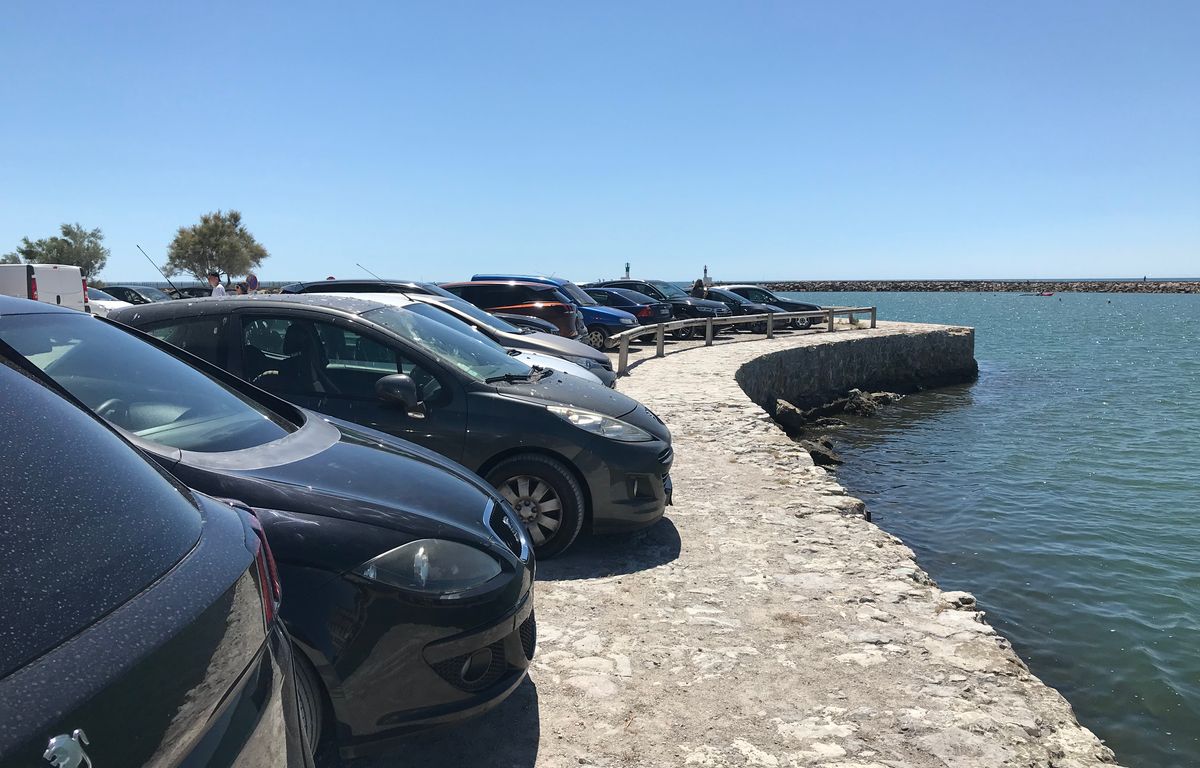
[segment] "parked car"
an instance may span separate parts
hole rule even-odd
[[[320,293],[424,293],[450,296],[454,295],[434,283],[417,281],[335,279],[294,283],[282,287],[279,292],[287,294]]]
[[[78,266],[47,264],[0,264],[0,295],[32,300],[86,312],[90,312],[86,283]]]
[[[390,293],[375,294],[354,293],[329,295],[359,298],[415,312],[464,334],[475,335],[485,343],[494,345],[497,351],[511,355],[532,368],[539,368],[574,377],[592,383],[606,386],[597,375],[583,366],[545,353],[506,348],[485,336],[479,336],[475,328],[439,306],[416,301],[404,294]],[[482,314],[486,313],[453,296],[449,298],[438,296],[441,300],[458,302],[471,307]],[[611,378],[615,384],[615,375]]]
[[[406,298],[432,306],[452,315],[504,348],[553,356],[582,367],[597,377],[604,386],[613,387],[617,378],[608,355],[582,342],[547,333],[526,331],[457,297],[432,294],[406,294]],[[554,367],[554,363],[547,363],[550,367]]]
[[[547,321],[531,316],[499,312],[489,313],[489,314],[519,328],[532,332],[537,332],[554,335],[560,338],[557,326]]]
[[[86,294],[91,308],[92,313],[98,316],[106,316],[109,311],[132,305],[128,302],[122,301],[107,293],[96,288],[88,287]]]
[[[822,309],[819,305],[787,299],[759,286],[744,284],[718,286],[723,290],[729,291],[745,298],[753,302],[776,306],[788,312],[820,311]],[[792,326],[798,328],[806,328],[821,323],[820,318],[810,318],[808,319],[792,319]]]
[[[148,286],[128,285],[105,285],[104,290],[117,299],[132,304],[146,304],[161,301],[171,301],[172,297],[160,289]]]
[[[633,530],[658,521],[672,492],[668,473],[673,458],[667,426],[636,401],[612,390],[558,376],[545,376],[490,344],[417,314],[356,297],[313,294],[234,297],[133,308],[114,313],[113,318],[162,337],[192,339],[197,332],[207,345],[195,349],[234,374],[303,407],[387,432],[428,447],[479,473],[511,503],[529,531],[540,558],[565,551],[588,521],[594,531]]]
[[[98,419],[19,369],[25,362],[0,351],[0,464],[6,468],[0,500],[0,581],[6,594],[0,604],[0,766],[244,766],[254,768],[311,766],[299,723],[291,648],[277,615],[281,596],[271,555],[258,523],[247,513],[189,490],[150,463]],[[16,309],[69,314],[68,322],[97,331],[103,323],[77,313],[13,299],[0,299],[0,314]]]
[[[601,305],[619,308],[633,315],[640,325],[652,325],[670,321],[673,317],[672,305],[666,302],[661,302],[629,288],[585,288],[587,293]]]
[[[767,304],[755,303],[737,294],[717,288],[708,288],[705,293],[706,298],[724,303],[734,316],[782,313],[786,310]],[[765,333],[767,329],[767,321],[757,321],[745,327],[755,333]],[[777,327],[783,328],[791,324],[780,321]]]
[[[554,324],[559,334],[567,338],[583,338],[586,334],[586,328],[575,304],[555,287],[546,284],[507,280],[503,281],[478,281],[441,284],[443,288],[455,295],[487,311],[533,316]]]
[[[610,336],[635,328],[639,321],[631,313],[612,307],[603,306],[581,288],[569,280],[554,277],[538,276],[494,274],[477,274],[472,277],[472,281],[491,280],[516,280],[540,283],[554,286],[576,306],[582,317],[586,330],[586,334],[582,341],[601,351],[612,346]]]
[[[674,284],[659,280],[640,280],[624,279],[622,280],[606,281],[590,284],[586,287],[605,287],[629,289],[643,294],[660,302],[669,303],[672,307],[673,319],[720,317],[729,316],[731,311],[722,303],[693,297]],[[685,327],[672,332],[676,338],[686,340],[704,331],[693,327]]]
[[[27,302],[0,302],[0,353],[53,382],[122,432],[135,445],[191,488],[243,501],[256,511],[277,558],[277,574],[288,599],[280,611],[296,647],[298,690],[314,742],[330,738],[346,756],[359,754],[415,728],[463,719],[498,704],[522,681],[534,647],[532,544],[510,505],[486,483],[460,466],[413,444],[291,405],[208,363],[227,353],[242,358],[241,330],[231,334],[240,314],[195,315],[151,326],[152,334],[184,337],[193,354],[127,327]],[[77,511],[83,498],[89,519],[110,499],[155,537],[171,540],[163,524],[129,514],[137,494],[110,490],[125,474],[98,463],[109,478],[69,497]],[[232,298],[136,306],[113,314],[170,316],[170,310],[222,306]],[[112,526],[95,540],[122,546],[122,560],[142,561],[123,526]],[[70,464],[74,473],[94,465],[94,446],[73,436],[89,453]],[[249,339],[258,342],[265,318],[255,318],[245,327]],[[157,600],[154,611],[174,616],[177,602]],[[63,450],[45,463],[60,468],[72,453]],[[132,647],[129,636],[143,631],[123,628],[120,643]],[[88,575],[92,568],[77,566],[71,571]],[[45,433],[44,421],[29,434]],[[274,367],[289,369],[281,356]],[[78,555],[90,564],[93,552]]]

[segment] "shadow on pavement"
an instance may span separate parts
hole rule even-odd
[[[540,717],[536,685],[527,677],[506,701],[486,714],[457,725],[415,734],[382,754],[350,761],[343,761],[342,768],[531,768],[535,765],[540,741]]]
[[[551,560],[539,561],[537,565],[537,579],[545,581],[570,580],[634,573],[668,563],[678,558],[681,547],[679,532],[671,520],[665,517],[650,528],[630,534],[584,535],[579,538],[565,554]]]

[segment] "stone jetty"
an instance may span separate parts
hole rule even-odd
[[[1063,281],[1047,280],[1025,281],[983,280],[939,280],[871,281],[838,280],[834,281],[781,281],[761,283],[772,291],[794,292],[975,292],[1060,293],[1077,292],[1100,293],[1200,293],[1200,281]]]
[[[663,359],[640,347],[638,363],[618,387],[653,409],[673,429],[675,504],[660,524],[634,535],[583,538],[566,557],[539,563],[536,591],[539,646],[528,680],[507,702],[480,719],[436,734],[416,736],[391,754],[361,761],[361,766],[440,765],[458,768],[661,768],[672,766],[707,768],[1088,768],[1114,765],[1113,754],[1076,719],[1067,701],[1030,672],[968,593],[941,591],[921,568],[909,547],[865,519],[865,506],[781,430],[760,402],[805,401],[794,380],[835,393],[861,375],[866,360],[882,355],[899,380],[871,382],[870,387],[896,389],[975,375],[971,329],[880,322],[879,327],[783,334],[772,340],[743,335],[708,348],[671,344]],[[845,363],[822,374],[841,349]],[[908,354],[920,372],[903,375]]]

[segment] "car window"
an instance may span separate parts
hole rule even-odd
[[[315,326],[328,361],[326,371],[337,389],[336,395],[369,399],[376,399],[375,384],[382,376],[398,373],[409,375],[417,385],[420,401],[429,403],[440,401],[443,388],[438,379],[427,369],[417,364],[411,357],[403,355],[401,351],[374,338],[347,327],[318,321]],[[431,312],[446,313],[416,305]]]
[[[499,376],[527,377],[530,372],[530,367],[509,355],[496,344],[474,332],[464,333],[423,316],[415,311],[392,307],[385,307],[362,313],[362,317],[385,328],[422,349],[426,353],[477,381]]]
[[[598,301],[578,286],[568,281],[559,286],[558,290],[570,298],[573,302],[582,306],[592,306],[597,305]]]
[[[225,367],[226,356],[225,351],[224,333],[228,320],[227,316],[212,317],[208,316],[175,319],[147,326],[144,330],[157,338],[187,351],[192,354],[220,367]]]
[[[769,303],[775,299],[771,296],[761,289],[750,288],[742,290],[742,295],[752,302],[763,303]]]
[[[443,305],[449,306],[469,317],[478,324],[487,326],[504,333],[517,334],[524,334],[523,330],[502,319],[497,317],[462,299],[452,296],[448,300],[434,302],[429,305],[435,307]]]
[[[140,289],[147,299],[152,302],[165,301],[170,301],[171,297],[160,289],[149,287]]]
[[[254,447],[280,439],[298,426],[225,384],[115,326],[81,315],[42,314],[4,317],[0,325],[0,338],[110,423],[141,438],[178,449],[203,452],[224,452]]]
[[[20,628],[4,634],[0,647],[0,679],[81,631],[142,591],[182,558],[200,536],[201,517],[185,491],[97,421],[43,385],[0,362],[0,466],[6,467],[0,480],[0,538],[5,553],[0,559],[0,581],[5,593],[0,603],[0,627]],[[84,316],[89,325],[103,325]]]
[[[109,301],[113,300],[117,300],[114,296],[98,289],[91,287],[89,287],[87,291],[88,299],[91,300]]]
[[[670,283],[663,281],[653,281],[650,285],[657,289],[661,294],[667,297],[678,298],[685,298],[689,295],[679,287]]]
[[[611,302],[611,296],[605,292],[596,291],[596,292],[587,294],[598,304],[603,305],[609,305]]]

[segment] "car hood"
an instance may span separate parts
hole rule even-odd
[[[314,515],[333,517],[431,537],[480,537],[495,541],[484,521],[485,509],[502,503],[494,491],[468,469],[440,455],[396,437],[307,411],[308,422],[302,431],[318,433],[305,436],[318,450],[298,451],[291,459],[253,468],[225,470],[230,474],[251,482],[252,489],[231,487],[226,495],[234,496],[253,506],[282,509]],[[183,462],[196,466],[203,465],[203,455],[189,454]],[[302,436],[298,432],[288,440]]]
[[[667,301],[673,304],[686,305],[696,307],[708,307],[712,309],[728,309],[727,305],[722,302],[713,300],[690,297],[672,298]]]
[[[498,384],[496,391],[502,396],[543,406],[550,405],[568,405],[624,420],[649,432],[658,439],[670,441],[670,433],[665,424],[639,402],[617,391],[569,377],[550,376],[535,382],[520,381],[510,384]]]
[[[551,369],[557,373],[579,378],[585,381],[600,384],[600,379],[590,371],[581,366],[560,357],[546,353],[539,352],[523,351],[516,357],[528,365]]]

